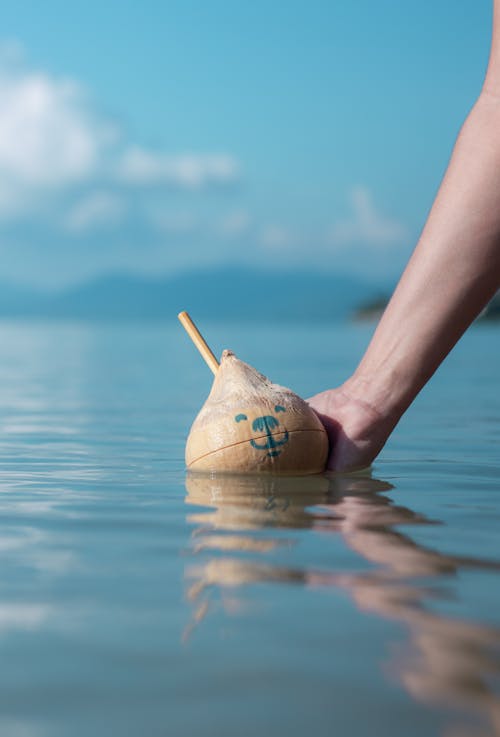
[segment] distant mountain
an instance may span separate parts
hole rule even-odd
[[[480,319],[488,321],[500,321],[500,289],[489,303],[489,304],[481,314]]]
[[[351,316],[356,322],[369,321],[376,321],[380,319],[390,299],[390,294],[383,295],[379,293],[378,295],[362,302],[356,307]]]
[[[0,316],[99,319],[131,319],[171,317],[184,308],[206,318],[283,320],[290,319],[319,320],[347,316],[359,302],[377,294],[379,288],[352,277],[323,273],[270,269],[231,268],[193,271],[169,277],[150,278],[131,275],[114,275],[103,277],[55,294],[43,294],[10,287],[0,291]]]
[[[382,294],[364,301],[359,304],[354,310],[351,316],[355,321],[378,321],[382,315],[389,302],[392,292],[387,292],[386,295]],[[500,322],[500,289],[486,307],[481,312],[474,322],[481,321]]]

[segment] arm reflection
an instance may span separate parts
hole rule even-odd
[[[486,568],[500,570],[500,564],[467,558],[445,555],[422,546],[395,528],[401,525],[427,525],[435,523],[405,507],[396,505],[383,493],[394,487],[369,475],[323,476],[305,478],[224,476],[213,478],[189,474],[186,480],[187,504],[205,508],[188,515],[188,521],[197,526],[193,534],[193,553],[217,551],[218,555],[187,571],[187,576],[194,580],[187,595],[197,606],[194,621],[187,629],[188,634],[209,610],[207,592],[215,587],[220,591],[227,609],[232,610],[241,605],[235,597],[223,593],[253,582],[281,582],[340,587],[348,591],[359,608],[405,624],[409,632],[409,645],[390,665],[393,673],[412,696],[421,701],[444,704],[489,718],[489,730],[483,735],[500,735],[500,700],[491,684],[500,677],[500,630],[482,625],[455,620],[430,611],[428,603],[444,597],[438,583],[464,568]],[[266,554],[281,546],[295,543],[283,536],[283,531],[310,528],[319,534],[339,533],[350,548],[374,565],[373,570],[356,572],[334,570],[327,572],[275,565],[264,557],[259,560],[239,557],[237,553]],[[478,733],[449,730],[448,737]],[[420,579],[435,578],[431,587]]]

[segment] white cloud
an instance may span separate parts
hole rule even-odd
[[[379,212],[376,207],[371,193],[366,187],[355,187],[350,194],[350,201],[352,212],[351,217],[339,221],[331,228],[328,239],[333,245],[344,246],[354,244],[362,244],[374,246],[381,248],[404,242],[408,236],[407,228],[397,220],[387,217]]]
[[[125,183],[139,185],[164,184],[187,189],[197,189],[216,184],[231,184],[239,179],[239,166],[234,158],[226,154],[189,154],[171,155],[142,148],[138,146],[130,146],[123,154],[117,164],[116,173],[119,180]]]
[[[285,251],[298,245],[298,233],[289,228],[278,224],[272,224],[264,227],[260,233],[258,238],[260,245],[264,246],[265,249],[273,251]]]
[[[81,232],[99,226],[107,226],[114,225],[122,220],[125,212],[125,207],[121,198],[111,192],[101,191],[96,191],[83,198],[72,207],[67,214],[64,223],[65,227],[71,232]]]
[[[97,122],[89,112],[88,103],[80,86],[71,81],[52,78],[43,72],[28,70],[17,64],[13,65],[7,60],[4,47],[0,60],[3,65],[0,69],[0,214],[7,215],[31,207],[38,199],[37,194],[86,180],[96,170],[102,148],[109,142],[110,128]]]
[[[150,218],[152,223],[164,233],[178,235],[187,235],[198,231],[200,226],[199,218],[194,212],[184,211],[168,211],[152,212]]]
[[[151,226],[162,233],[174,236],[196,236],[196,238],[213,237],[229,239],[237,239],[246,235],[250,230],[252,223],[252,218],[246,210],[240,209],[220,214],[211,215],[203,214],[198,210],[181,209],[175,210],[168,210],[154,206],[146,209],[145,213]]]
[[[0,734],[9,735],[9,737],[46,737],[53,732],[45,726],[41,726],[36,716],[28,717],[23,717],[22,721],[19,719],[0,716]]]
[[[81,85],[70,79],[58,77],[27,65],[20,45],[15,42],[0,44],[0,219],[19,218],[26,214],[47,213],[51,216],[64,207],[63,201],[93,187],[96,192],[74,208],[63,218],[70,229],[77,230],[99,223],[119,222],[117,202],[102,194],[102,189],[129,187],[126,195],[130,202],[133,191],[146,185],[154,187],[173,187],[180,190],[197,190],[234,183],[240,175],[238,162],[230,155],[221,153],[179,154],[144,148],[129,140],[99,114]],[[54,219],[61,222],[60,211]]]
[[[0,605],[0,633],[2,634],[6,631],[18,629],[23,630],[37,630],[49,619],[52,612],[52,608],[46,604],[28,603],[4,603]]]
[[[247,232],[251,225],[252,219],[249,213],[245,210],[236,210],[229,213],[221,218],[216,228],[217,234],[228,237],[235,237],[240,236]]]
[[[74,84],[67,82],[55,82],[45,75],[37,73],[14,79],[0,76],[0,168],[3,175],[35,185],[49,185],[82,179],[95,167],[100,140],[80,110],[79,91]]]

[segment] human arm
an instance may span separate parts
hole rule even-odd
[[[488,70],[482,92],[464,124],[456,142],[448,168],[418,243],[365,354],[355,372],[342,387],[324,392],[311,398],[310,403],[322,419],[330,435],[332,448],[328,466],[334,470],[348,470],[369,465],[379,452],[402,415],[470,324],[500,287],[500,0],[495,0],[493,42]]]

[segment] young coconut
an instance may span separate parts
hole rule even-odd
[[[186,463],[190,471],[246,473],[265,472],[292,474],[310,474],[322,472],[325,468],[328,451],[328,438],[322,423],[306,402],[287,388],[271,383],[267,378],[251,366],[238,359],[231,351],[224,350],[209,396],[193,424],[186,444]]]

